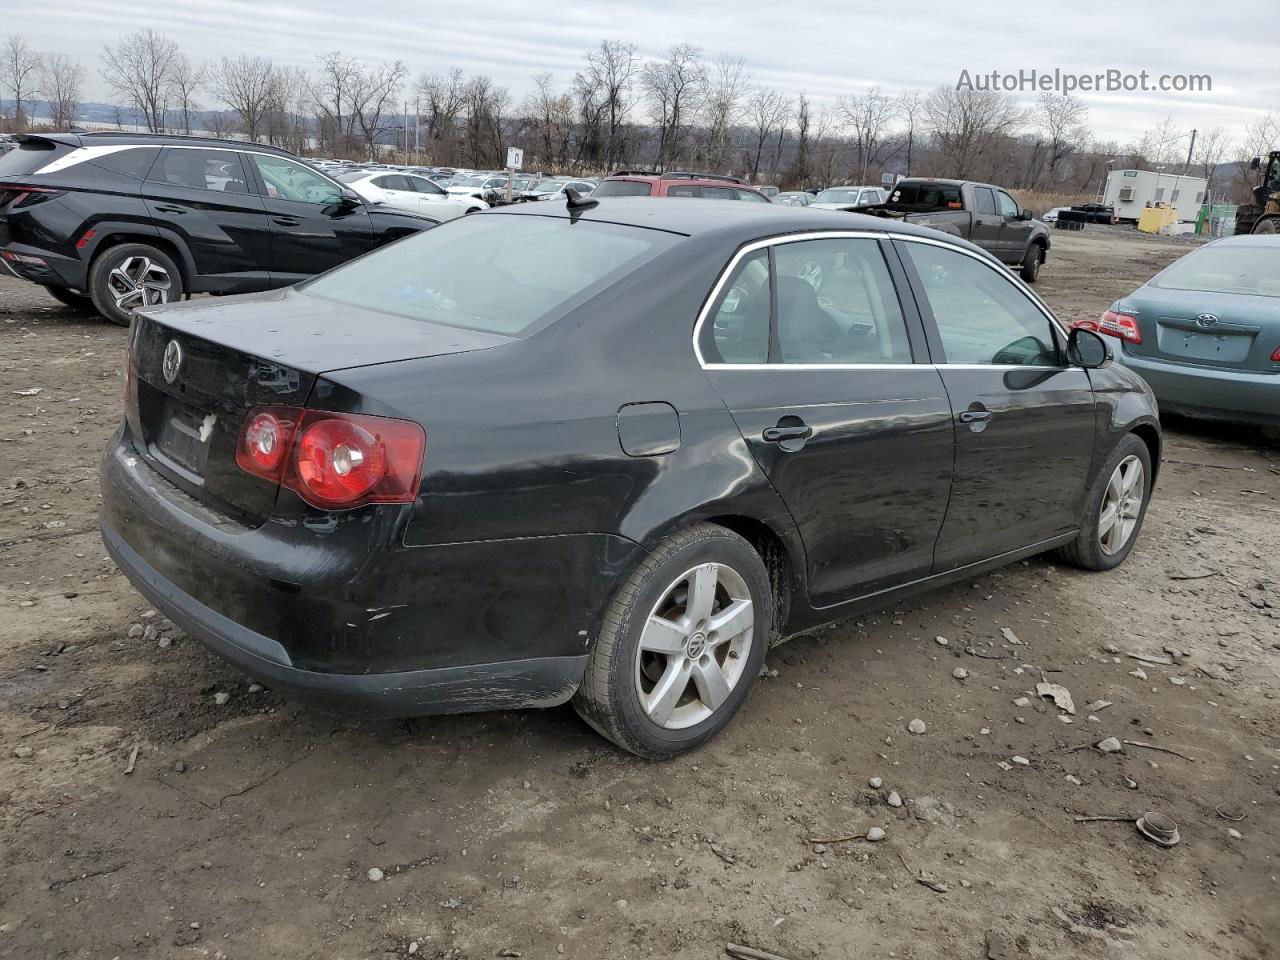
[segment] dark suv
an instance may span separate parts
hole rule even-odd
[[[603,180],[591,195],[593,199],[631,196],[680,197],[771,202],[765,194],[736,177],[703,173],[675,172],[656,174],[628,171],[620,171]]]
[[[260,144],[177,136],[96,133],[20,136],[17,149],[0,156],[0,260],[15,276],[44,286],[63,304],[96,308],[107,320],[128,325],[133,309],[179,299],[191,293],[241,293],[286,286],[326,270],[388,242],[436,225],[435,219],[370,206],[349,189],[285,151]]]

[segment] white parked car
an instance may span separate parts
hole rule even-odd
[[[508,178],[506,175],[476,174],[467,177],[450,185],[448,189],[449,194],[456,196],[469,196],[488,201],[496,201],[505,191]]]
[[[524,198],[528,200],[542,200],[565,201],[565,188],[573,189],[580,197],[588,195],[594,190],[597,184],[591,181],[574,179],[558,179],[544,179],[536,182],[523,192]]]
[[[339,175],[338,179],[368,201],[385,204],[390,207],[424,215],[443,221],[488,208],[488,204],[482,200],[468,195],[454,195],[425,177],[377,170],[366,170]]]
[[[1070,207],[1055,207],[1048,211],[1039,218],[1043,223],[1057,223],[1059,212],[1067,211],[1071,209]]]
[[[809,206],[810,209],[827,209],[836,210],[858,205],[879,204],[886,201],[887,195],[881,188],[869,186],[845,186],[825,189],[818,194]]]

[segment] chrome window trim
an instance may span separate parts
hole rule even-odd
[[[728,371],[733,370],[884,370],[918,368],[1040,370],[1063,370],[1071,367],[1036,365],[998,364],[937,364],[925,362],[890,364],[866,364],[844,363],[820,364],[740,364],[707,362],[700,349],[699,340],[705,322],[728,280],[742,259],[760,250],[783,244],[821,239],[847,239],[900,240],[937,246],[965,255],[980,262],[1014,285],[1048,320],[1051,326],[1066,339],[1067,333],[1061,323],[1043,301],[1018,277],[1000,262],[991,260],[987,254],[968,250],[949,242],[926,237],[865,230],[832,230],[780,235],[751,242],[738,250],[719,276],[697,317],[692,336],[693,352],[702,370]]]

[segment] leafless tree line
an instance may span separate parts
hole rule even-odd
[[[1094,192],[1109,168],[1138,166],[1211,174],[1229,159],[1237,173],[1213,184],[1215,192],[1239,193],[1250,181],[1247,158],[1280,147],[1280,128],[1272,115],[1252,124],[1235,143],[1223,129],[1198,131],[1195,139],[1168,120],[1125,145],[1097,140],[1089,129],[1087,106],[1076,97],[1044,94],[1030,107],[998,92],[946,88],[891,94],[877,87],[839,97],[827,106],[755,82],[741,57],[709,58],[694,44],[677,43],[659,58],[643,59],[634,43],[609,39],[584,54],[580,68],[562,90],[548,72],[532,77],[532,91],[520,101],[486,75],[467,75],[458,69],[423,73],[413,79],[402,61],[369,64],[337,51],[324,54],[310,71],[247,54],[198,65],[172,39],[148,27],[104,46],[98,73],[109,89],[151,131],[200,132],[268,141],[299,153],[366,158],[388,153],[446,166],[501,167],[508,145],[526,149],[526,168],[589,171],[694,167],[788,187],[879,182],[882,175],[915,174],[990,180],[1014,188],[1076,194]],[[0,44],[0,89],[10,95],[2,125],[20,131],[30,123],[33,105],[40,104],[55,129],[73,124],[86,77],[85,67],[62,54],[41,54],[16,35]]]

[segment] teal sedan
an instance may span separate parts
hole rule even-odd
[[[1246,235],[1217,240],[1185,255],[1129,295],[1112,303],[1098,321],[1081,321],[1076,324],[1119,339],[1118,360],[1144,378],[1157,396],[1161,411],[1198,418],[1254,424],[1273,429],[1280,428],[1280,235]]]

